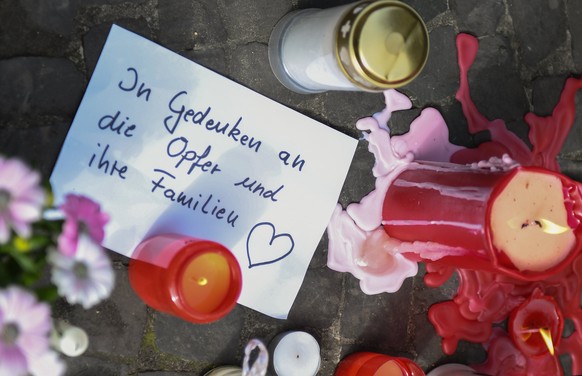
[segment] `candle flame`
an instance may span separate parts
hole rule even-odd
[[[552,356],[554,355],[555,351],[552,338],[551,333],[549,328],[541,328],[540,327],[539,332],[543,339],[549,351]]]
[[[197,282],[199,284],[197,285],[203,286],[207,285],[208,281],[207,278],[203,277],[200,277]]]
[[[554,347],[550,329],[546,327],[535,329],[528,329],[524,328],[521,332],[523,341],[527,341],[531,336],[532,334],[536,333],[540,334],[551,355],[553,356],[555,352],[555,348]]]
[[[552,339],[552,334],[549,328],[540,328],[536,329],[522,329],[521,333],[523,340],[526,341],[530,338],[533,333],[540,333],[549,352],[553,356],[555,351],[554,346],[554,342]]]
[[[554,235],[561,234],[569,230],[568,227],[561,226],[549,220],[542,218],[534,220],[528,220],[524,221],[516,217],[508,221],[509,227],[513,229],[520,229],[531,226],[537,226],[545,233]]]
[[[569,230],[569,229],[570,228],[561,226],[551,221],[545,219],[541,219],[539,220],[542,224],[542,229],[545,233],[552,234],[560,234],[565,232]]]

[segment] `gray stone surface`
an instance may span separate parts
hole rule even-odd
[[[130,374],[128,365],[122,363],[118,363],[112,360],[87,356],[81,356],[83,357],[71,358],[67,358],[67,376],[126,376]]]
[[[560,0],[514,0],[509,3],[509,11],[512,18],[516,41],[518,43],[520,55],[520,61],[528,68],[536,68],[542,60],[549,56],[556,48],[566,42],[566,34],[567,24],[564,9],[564,1]]]
[[[348,275],[345,287],[345,300],[340,321],[341,326],[340,333],[343,342],[356,345],[361,350],[373,351],[383,353],[392,353],[397,352],[406,353],[411,351],[411,338],[408,327],[411,316],[412,279],[406,280],[400,290],[395,294],[362,295],[359,285],[359,281]]]
[[[359,92],[329,92],[306,96],[290,92],[271,73],[268,57],[268,39],[274,24],[290,10],[346,4],[352,0],[101,0],[1,0],[0,5],[0,153],[23,158],[48,178],[112,24],[127,28],[264,95],[354,138],[362,137],[355,125],[357,120],[384,109],[383,95]],[[455,355],[447,356],[441,351],[440,340],[425,314],[432,304],[453,297],[458,282],[454,278],[438,289],[426,288],[420,276],[406,280],[401,290],[394,294],[364,295],[355,277],[326,268],[328,237],[323,233],[302,287],[287,320],[278,320],[241,306],[216,323],[198,326],[147,308],[133,292],[127,278],[127,258],[112,254],[117,277],[116,289],[109,300],[88,311],[59,302],[54,309],[55,316],[86,328],[92,344],[85,355],[67,360],[69,376],[179,376],[202,375],[217,365],[241,364],[243,347],[251,337],[268,342],[284,330],[305,330],[313,335],[321,345],[322,367],[319,375],[332,376],[337,363],[351,352],[364,350],[408,357],[418,362],[425,371],[447,362],[478,363],[486,356],[481,345],[461,342]],[[416,80],[400,89],[412,99],[414,109],[395,113],[388,124],[394,135],[407,132],[412,120],[427,106],[436,106],[449,126],[449,139],[458,145],[475,146],[490,138],[486,132],[470,136],[462,110],[455,98],[459,83],[455,38],[458,32],[469,32],[479,38],[479,52],[469,74],[471,94],[479,110],[489,119],[503,118],[510,129],[525,139],[528,129],[522,118],[530,110],[543,117],[551,114],[567,76],[582,73],[582,8],[579,0],[407,0],[427,22],[432,45],[426,68]],[[365,141],[360,141],[338,201],[344,206],[360,199],[375,187],[371,171],[374,161]],[[578,115],[558,159],[564,173],[582,182],[582,115]],[[568,375],[572,365],[568,357],[560,357]],[[578,114],[582,113],[582,93],[576,99]],[[323,154],[326,140],[321,140]]]
[[[494,35],[505,13],[505,6],[502,0],[487,1],[471,0],[454,0],[450,2],[450,6],[457,16],[458,21],[459,30],[463,32],[468,32],[477,36]]]
[[[529,106],[524,87],[515,64],[509,40],[502,36],[483,37],[479,41],[479,50],[474,64],[469,72],[471,95],[478,109],[489,119],[503,119],[507,121],[515,121],[523,117]]]
[[[220,15],[216,2],[206,0],[198,1],[182,0],[178,1],[170,0],[163,0],[159,2],[158,9],[160,29],[160,42],[166,46],[176,51],[189,50],[202,47],[219,45],[226,42],[227,36],[224,23]]]
[[[568,13],[568,25],[572,42],[572,52],[575,64],[575,66],[578,71],[582,70],[582,24],[580,21],[582,18],[582,8],[577,0],[567,0],[566,5]]]
[[[430,49],[427,63],[424,69],[416,79],[402,88],[400,90],[413,98],[422,98],[422,103],[438,103],[446,101],[454,95],[459,84],[459,71],[456,63],[455,42],[456,33],[453,27],[448,25],[444,25],[434,28],[430,33]]]
[[[0,112],[3,121],[10,121],[35,116],[58,116],[72,118],[82,96],[85,84],[83,76],[69,60],[62,58],[28,57],[16,57],[0,61],[0,100],[2,104]]]
[[[226,364],[236,363],[240,358],[237,350],[241,344],[239,336],[244,326],[244,309],[238,305],[228,316],[216,322],[202,325],[195,325],[166,314],[156,314],[155,324],[156,344],[160,351],[177,355],[185,359],[201,361],[209,363]]]
[[[128,280],[126,267],[116,262],[115,266],[116,274],[116,283],[114,291],[109,299],[86,311],[79,305],[71,306],[61,301],[57,305],[54,311],[56,316],[61,318],[74,325],[84,328],[90,337],[90,344],[86,354],[93,355],[111,354],[116,357],[127,361],[133,357],[137,357],[141,344],[141,340],[146,324],[146,306],[133,291]]]

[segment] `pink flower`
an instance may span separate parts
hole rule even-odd
[[[70,194],[66,196],[65,201],[61,208],[65,215],[65,222],[63,226],[63,231],[58,239],[58,248],[64,255],[71,256],[76,252],[80,235],[85,233],[93,240],[98,243],[102,243],[104,236],[104,226],[109,221],[109,217],[106,213],[102,212],[100,206],[89,198],[79,195]]]
[[[41,218],[42,208],[45,198],[45,194],[39,184],[40,180],[40,175],[36,172],[31,170],[21,161],[17,159],[6,159],[0,156],[0,244],[6,243],[10,237],[10,229],[12,228],[19,236],[27,238],[31,233],[31,223]]]
[[[47,354],[52,352],[49,348],[49,333],[52,327],[51,312],[47,304],[38,302],[35,296],[20,287],[13,286],[0,291],[0,376],[16,376],[32,374],[39,375],[30,369],[31,364],[40,358],[44,358]]]

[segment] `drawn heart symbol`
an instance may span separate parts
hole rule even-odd
[[[250,231],[247,238],[247,255],[249,263],[249,268],[264,265],[271,264],[279,261],[290,255],[294,247],[294,241],[291,235],[286,233],[276,234],[275,226],[269,222],[262,222],[255,225]]]

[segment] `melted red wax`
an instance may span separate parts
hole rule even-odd
[[[562,271],[542,281],[534,282],[519,281],[503,275],[480,271],[452,268],[439,261],[428,261],[425,282],[428,286],[435,287],[442,285],[457,270],[460,282],[459,289],[453,300],[433,305],[429,311],[429,318],[443,339],[442,346],[445,353],[451,354],[455,352],[459,340],[483,343],[488,352],[488,358],[485,363],[473,366],[478,371],[488,375],[559,375],[563,373],[557,354],[570,354],[573,374],[582,374],[582,311],[580,304],[582,285],[582,254]],[[490,131],[492,141],[481,144],[478,148],[459,150],[452,155],[451,161],[457,163],[471,163],[507,153],[522,165],[533,165],[559,171],[556,158],[573,124],[575,115],[575,96],[578,89],[582,88],[582,79],[568,78],[559,101],[550,117],[541,117],[529,112],[524,118],[530,129],[529,137],[533,148],[529,148],[524,142],[507,129],[504,121],[500,119],[490,121],[478,111],[470,96],[467,73],[477,54],[478,42],[476,38],[467,34],[460,34],[457,38],[458,60],[460,71],[460,86],[456,96],[461,104],[471,133]],[[547,355],[535,358],[528,358],[515,347],[506,332],[492,326],[507,319],[509,313],[527,299],[536,288],[548,295],[553,296],[562,311],[563,317],[573,322],[576,329],[566,338],[562,338],[556,350],[556,356]]]

